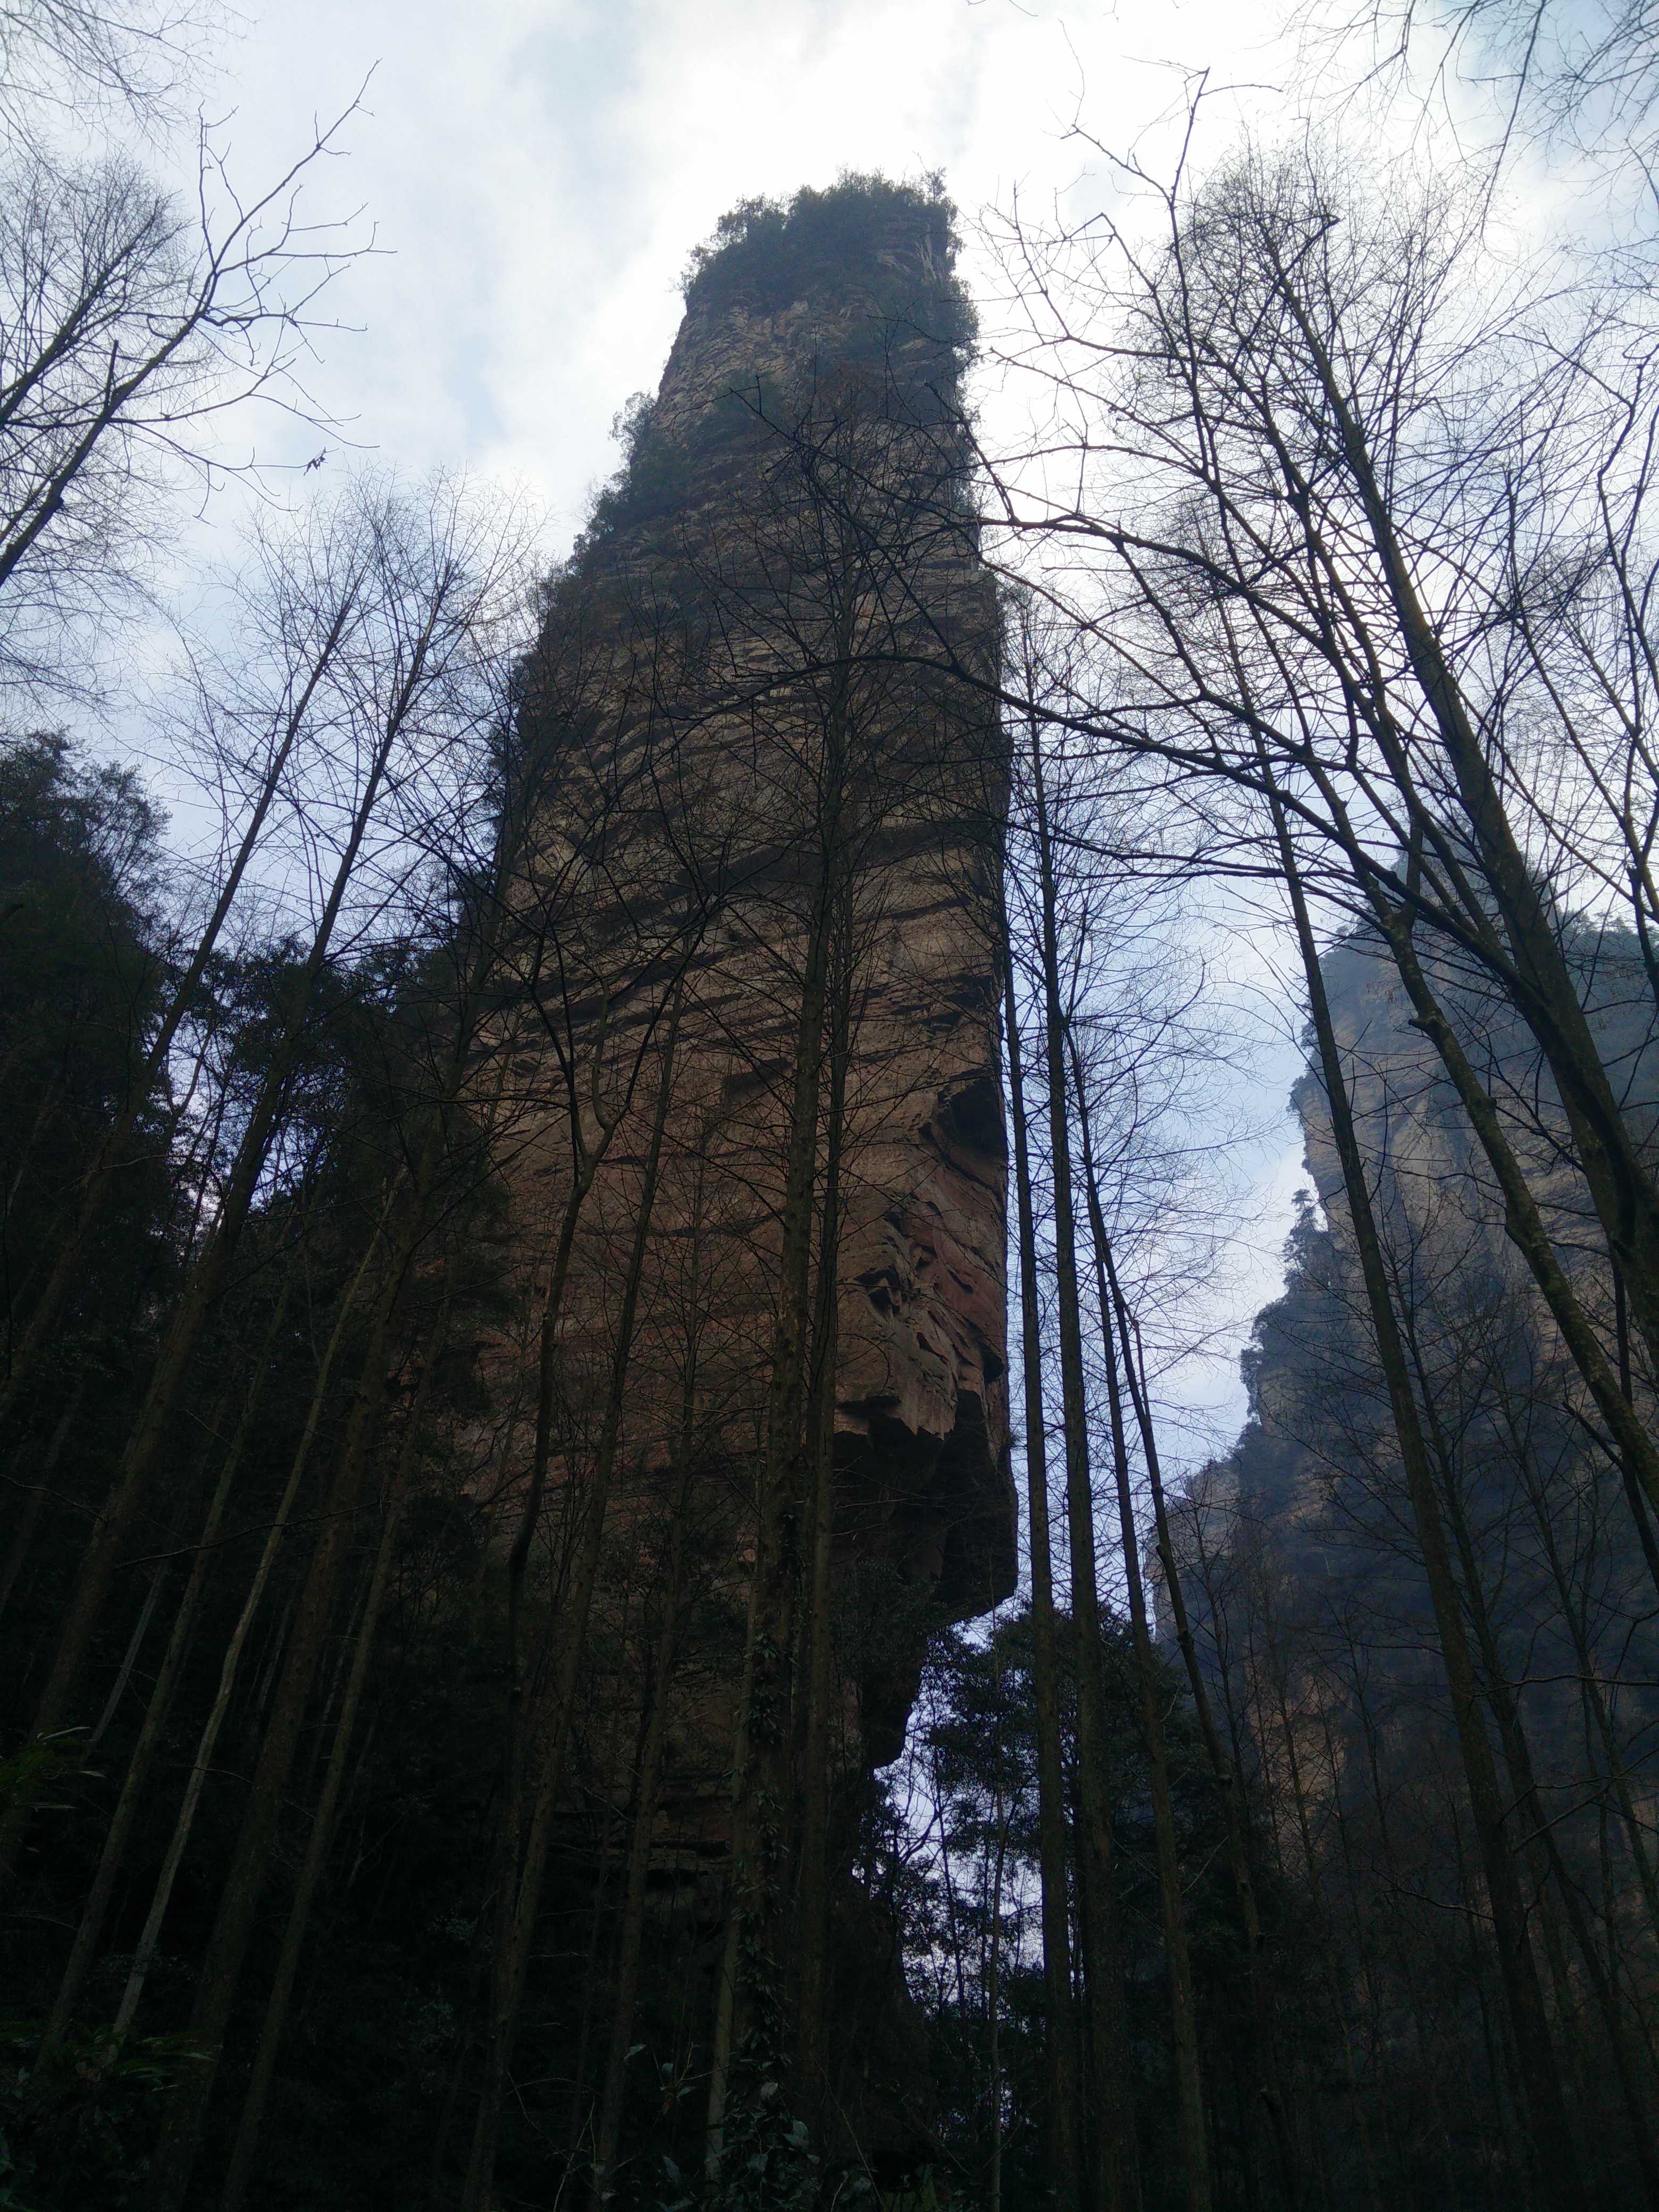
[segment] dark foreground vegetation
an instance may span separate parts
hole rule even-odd
[[[66,0],[0,15],[0,2203],[14,2209],[875,2203],[896,2212],[1659,2212],[1659,758],[1647,26],[1615,13],[1594,40],[1499,3],[1456,19],[1511,74],[1492,162],[1466,183],[1248,147],[1169,185],[1114,163],[1125,215],[993,233],[1008,281],[982,349],[1050,406],[1038,452],[985,452],[960,382],[975,336],[939,184],[860,179],[736,211],[687,276],[692,315],[815,320],[811,368],[744,388],[690,433],[643,402],[572,561],[550,578],[501,505],[447,483],[355,477],[254,528],[156,721],[185,797],[177,836],[93,727],[95,659],[152,586],[181,481],[212,486],[211,417],[261,395],[304,417],[298,354],[351,241],[306,230],[286,182],[186,217],[122,155],[72,161],[45,142],[64,86],[119,133],[166,127],[179,49]],[[982,915],[1006,1139],[1021,1552],[1018,1596],[952,1623],[933,1584],[859,1550],[836,1444],[843,1215],[878,1152],[860,1120],[882,873],[902,830],[913,873],[948,846],[963,914]],[[1224,1173],[1243,999],[1216,947],[1224,937],[1288,964],[1268,990],[1303,1037],[1297,1095],[1311,1188],[1245,1376],[1251,1414],[1220,1457],[1182,1425],[1181,1366],[1211,1319],[1236,1226]],[[704,1231],[723,1133],[687,1145],[675,1112],[710,972],[762,976],[770,1027],[743,1095],[775,1109],[774,1157],[744,1238],[769,1273],[743,1319],[752,1357],[707,1346],[733,1318]],[[1516,147],[1565,135],[1609,191],[1617,247],[1524,269],[1494,240],[1494,192]],[[740,723],[763,772],[742,809],[706,734]],[[678,1408],[671,1449],[628,1449],[629,1414],[656,1389]],[[569,1287],[578,1239],[600,1238],[605,1297],[587,1313]]]

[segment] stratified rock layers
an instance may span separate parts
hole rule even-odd
[[[927,1618],[985,1611],[1014,1589],[1016,1509],[1009,1463],[997,897],[1002,799],[999,726],[983,681],[995,672],[995,597],[979,561],[954,410],[962,320],[942,211],[917,195],[894,194],[805,258],[789,234],[739,237],[697,275],[659,395],[630,416],[630,464],[551,595],[523,708],[538,794],[502,977],[514,1073],[496,1110],[522,1293],[523,1334],[491,1360],[506,1393],[532,1371],[532,1337],[584,1153],[604,1152],[577,1218],[553,1375],[556,1444],[545,1565],[554,1584],[586,1504],[659,1097],[668,1100],[607,1526],[610,1564],[594,1627],[624,1643],[629,1610],[659,1585],[673,1515],[690,1519],[705,1605],[670,1785],[670,1825],[719,1849],[757,1464],[769,1422],[787,1139],[814,928],[833,938],[828,1036],[840,985],[848,1036],[834,1412],[841,1771],[893,1758],[915,1694]],[[500,1455],[501,1504],[520,1495],[532,1413],[525,1385]],[[830,1076],[825,1053],[817,1182],[825,1180]]]

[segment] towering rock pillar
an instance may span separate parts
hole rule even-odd
[[[627,416],[628,463],[550,594],[541,641],[526,671],[519,774],[530,827],[502,975],[512,1073],[496,1109],[522,1295],[522,1333],[494,1356],[504,1406],[501,1498],[517,1500],[529,1449],[537,1318],[558,1271],[562,1226],[575,1224],[549,1370],[555,1439],[544,1558],[552,1582],[568,1571],[602,1450],[605,1399],[661,1107],[661,1135],[590,1642],[627,1675],[629,1627],[662,1585],[671,1522],[689,1530],[690,1631],[664,1809],[664,1853],[690,1862],[721,1849],[756,1475],[767,1441],[803,998],[824,985],[811,1280],[819,1280],[836,1005],[847,1034],[833,1402],[838,1771],[848,1775],[895,1756],[914,1696],[928,1615],[971,1616],[1012,1592],[1017,1574],[1006,1377],[1005,1182],[996,946],[1003,782],[997,720],[975,681],[995,667],[995,596],[979,561],[956,409],[969,318],[951,271],[948,207],[926,192],[860,181],[731,217],[690,275],[685,316],[657,395]],[[799,1464],[810,1468],[811,1371],[804,1381]]]

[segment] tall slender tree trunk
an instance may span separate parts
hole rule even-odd
[[[692,1210],[690,1256],[685,1297],[686,1324],[676,1460],[678,1480],[671,1528],[667,1586],[651,1680],[651,1703],[641,1752],[617,1954],[615,2002],[596,2132],[592,2198],[597,2209],[613,2194],[641,1961],[651,1852],[666,1749],[669,1697],[677,1652],[684,1569],[684,1550],[697,1448],[696,1412],[699,1357],[704,1324],[702,1309],[702,1243],[706,1155],[699,1153]]]
[[[1157,1866],[1177,2087],[1177,2133],[1188,2212],[1209,2212],[1212,2199],[1210,2161],[1194,1989],[1158,1674],[1147,1615],[1132,1489],[1111,1294],[1106,1270],[1107,1234],[1094,1167],[1090,1112],[1074,1037],[1068,1039],[1079,1133],[1084,1182],[1093,1238],[1113,1460],[1144,1742],[1148,1759]]]
[[[1505,1233],[1524,1260],[1543,1296],[1569,1352],[1608,1428],[1626,1484],[1638,1483],[1647,1502],[1659,1510],[1659,1446],[1637,1413],[1623,1380],[1608,1358],[1564,1267],[1490,1091],[1481,1084],[1417,956],[1409,919],[1379,896],[1372,904],[1413,1006],[1414,1023],[1434,1047],[1498,1184],[1504,1201]],[[1648,1525],[1632,1499],[1639,1534]]]
[[[215,1308],[249,1213],[297,1054],[312,999],[381,792],[393,746],[414,696],[424,656],[425,640],[398,701],[387,715],[309,952],[289,995],[280,1032],[243,1132],[219,1208],[173,1316],[133,1430],[128,1439],[110,1496],[94,1524],[57,1641],[53,1664],[35,1713],[33,1733],[37,1741],[58,1729],[66,1718],[119,1558],[168,1434],[174,1409],[208,1318]],[[24,1824],[15,1815],[0,1826],[0,1876],[9,1872]]]
[[[809,1420],[810,1548],[807,1556],[802,1744],[799,1894],[799,1984],[796,2049],[798,2075],[808,2102],[821,2107],[824,2088],[828,1949],[830,1932],[830,1710],[833,1686],[833,1546],[836,1501],[835,1443],[838,1348],[841,1182],[851,1019],[851,948],[845,915],[830,1030],[830,1073]]]
[[[428,1204],[442,1150],[442,1115],[439,1116],[414,1172],[398,1238],[387,1261],[336,1472],[326,1498],[322,1526],[301,1592],[238,1838],[201,1969],[190,2029],[204,2061],[174,2100],[164,2122],[151,2173],[149,2199],[155,2212],[173,2212],[186,2196],[258,1905],[289,1777],[353,1539],[361,1494],[373,1458],[388,1376],[395,1322],[408,1277],[428,1228]]]
[[[180,1025],[197,1002],[201,983],[258,846],[295,747],[305,727],[315,693],[344,645],[360,603],[362,577],[356,575],[341,598],[287,710],[255,803],[210,917],[164,1011],[120,1109],[79,1180],[73,1221],[57,1243],[52,1268],[9,1359],[0,1392],[0,1426],[7,1421],[40,1353],[52,1341],[64,1301],[77,1279],[83,1253],[123,1168],[125,1148],[165,1067]]]
[[[1641,1474],[1628,1452],[1616,1446],[1613,1453],[1631,1514],[1651,1580],[1659,1590],[1659,1545]],[[1616,1260],[1609,1251],[1608,1261],[1614,1289],[1615,1344],[1620,1395],[1633,1412],[1635,1405],[1632,1368],[1627,1300],[1623,1279]]]
[[[0,1615],[4,1613],[28,1557],[67,1438],[72,1429],[84,1395],[87,1378],[84,1369],[76,1376],[76,1382],[53,1429],[34,1480],[27,1485],[23,1508],[16,1521],[0,1577]]]
[[[503,2033],[501,2007],[507,1999],[502,1977],[518,1940],[515,1931],[534,1718],[529,1705],[523,1619],[531,1554],[543,1512],[552,1460],[562,1323],[580,1218],[633,1099],[634,1081],[627,1085],[623,1104],[587,1138],[573,1056],[566,1064],[571,1173],[540,1316],[538,1340],[536,1416],[531,1471],[507,1553],[506,1585],[507,1690],[504,1731],[504,1784],[496,1842],[501,1872],[495,1890],[495,1936],[490,1966],[492,1994],[486,2034],[486,2100],[494,2095],[497,2110],[481,2142],[485,2106],[478,2106],[469,2175],[486,2163],[493,2175],[500,2097],[505,2090],[507,2058],[499,2047]],[[669,1002],[677,1025],[685,975],[682,967]],[[657,1025],[653,1018],[633,1065],[635,1079]],[[608,1402],[616,1404],[620,1422],[620,1384],[613,1359],[613,1382]],[[608,1016],[592,1045],[596,1054],[603,1047]],[[672,1048],[662,1070],[665,1083],[672,1070]],[[602,1539],[603,1507],[593,1543]],[[619,1340],[617,1356],[626,1359]],[[605,1433],[611,1434],[608,1411]]]
[[[682,986],[676,983],[662,1054],[659,1079],[632,1242],[626,1268],[602,1425],[592,1479],[581,1504],[579,1547],[557,1632],[552,1681],[528,1751],[535,1753],[538,1767],[527,1838],[512,1824],[506,1826],[501,1903],[491,1978],[484,2074],[462,2202],[465,2212],[488,2212],[493,2189],[501,2114],[576,1692],[587,1621],[599,1573],[610,1486],[621,1440],[626,1387],[665,1134],[672,1100]],[[538,1419],[538,1458],[544,1418],[550,1423],[551,1405],[544,1401]]]
[[[742,1925],[733,1897],[729,1903],[716,1971],[714,2013],[710,2039],[709,2087],[704,2135],[704,2180],[708,2185],[718,2184],[724,2158],[726,2116],[731,2068],[738,1967]],[[744,1750],[740,1719],[735,1741],[735,1756],[740,1759]]]
[[[1263,759],[1276,837],[1303,961],[1323,1084],[1379,1361],[1382,1368],[1450,1694],[1455,1729],[1492,1916],[1510,2022],[1527,2110],[1525,2115],[1546,2201],[1553,2212],[1579,2212],[1584,2199],[1558,2065],[1528,1937],[1524,1902],[1504,1832],[1504,1805],[1430,1460],[1394,1310],[1364,1158],[1353,1119],[1298,866],[1279,797]]]
[[[1584,1181],[1608,1244],[1624,1275],[1636,1320],[1659,1367],[1659,1191],[1613,1091],[1534,867],[1515,837],[1492,767],[1470,717],[1457,678],[1417,591],[1364,433],[1291,271],[1277,269],[1283,298],[1310,351],[1365,516],[1415,679],[1432,714],[1472,836],[1482,884],[1502,924],[1514,1001],[1545,1055],[1572,1131]],[[1385,721],[1379,728],[1393,772],[1420,821],[1426,820],[1398,733]],[[1486,900],[1466,892],[1464,902],[1474,933],[1493,935]]]
[[[343,1297],[315,1377],[307,1419],[247,1592],[222,1657],[218,1686],[204,1727],[112,2030],[112,2045],[118,2049],[136,2014],[154,1960],[222,1727],[231,1707],[241,1661],[307,1471],[329,1393],[336,1359],[377,1246],[384,1214],[356,1275]],[[88,1969],[149,1766],[159,1751],[167,1708],[188,1655],[189,1639],[211,1566],[210,1545],[216,1538],[258,1402],[252,1393],[211,1503],[204,1533],[164,1665],[167,1692],[140,1738],[54,2008],[49,2039],[63,2032]]]
[[[837,884],[842,872],[840,831],[847,703],[839,687],[827,750],[830,756],[793,1042],[793,1085],[781,1212],[781,1244],[763,1449],[757,1488],[757,1531],[735,1750],[727,1972],[722,1971],[716,2008],[731,2008],[722,2036],[718,2009],[716,2044],[722,2060],[713,2075],[705,2163],[718,2173],[732,2055],[769,2077],[786,2057],[787,1915],[793,1613],[800,1568],[803,1410],[809,1330],[820,1104]]]
[[[1538,1511],[1540,1534],[1579,1670],[1582,1705],[1601,1745],[1631,1861],[1644,1903],[1651,1936],[1659,1940],[1659,1876],[1649,1856],[1645,1839],[1647,1825],[1641,1814],[1598,1674],[1596,1658],[1580,1596],[1576,1591],[1546,1510]]]
[[[155,1561],[147,1591],[102,1711],[85,1739],[84,1750],[88,1753],[96,1750],[113,1722],[124,1699],[160,1601],[173,1560],[165,1556]],[[173,1523],[167,1531],[169,1550],[173,1535],[179,1532]]]
[[[289,2004],[317,1890],[326,1866],[379,1622],[390,1585],[403,1514],[424,1435],[423,1417],[434,1370],[443,1355],[448,1327],[446,1310],[424,1362],[407,1417],[404,1435],[383,1504],[382,1527],[332,1741],[328,1765],[301,1864],[222,2199],[222,2212],[239,2212],[252,2173],[266,2102],[285,2031]]]
[[[1279,2063],[1272,1996],[1267,1984],[1266,1950],[1254,1875],[1244,1777],[1222,1741],[1187,1607],[1183,1577],[1171,1536],[1152,1401],[1139,1333],[1123,1294],[1092,1176],[1090,1180],[1091,1212],[1105,1277],[1104,1295],[1116,1327],[1121,1357],[1139,1436],[1153,1510],[1155,1539],[1172,1622],[1222,1811],[1231,1875],[1245,1937],[1252,2039],[1245,2056],[1245,2071],[1268,2116],[1285,2193],[1293,2211],[1301,2198],[1300,2173]]]
[[[1465,1602],[1476,1638],[1488,1700],[1498,1733],[1514,1802],[1533,1839],[1532,1854],[1552,1881],[1575,1939],[1604,2028],[1627,2114],[1644,2199],[1651,2212],[1659,2212],[1659,2157],[1656,2156],[1650,2081],[1645,2096],[1637,2077],[1621,1999],[1603,1964],[1578,1891],[1562,1860],[1553,1823],[1544,1809],[1517,1698],[1504,1665],[1449,1448],[1425,1390],[1430,1437],[1441,1467],[1449,1520],[1462,1572]],[[1424,1372],[1413,1343],[1412,1348],[1420,1375]],[[1540,1917],[1546,1903],[1540,1880]],[[1567,2027],[1571,2015],[1563,2009],[1563,2025]]]
[[[592,2191],[595,2208],[604,2208],[613,2196],[641,1970],[651,1857],[663,1773],[683,1596],[686,1523],[692,1492],[695,1457],[695,1368],[689,1365],[683,1401],[666,1581],[648,1688],[648,1706],[640,1759],[617,1952],[615,1998],[597,2124]]]
[[[1334,1936],[1334,1914],[1328,1899],[1323,1868],[1315,1844],[1294,1726],[1289,1711],[1285,1663],[1271,1632],[1267,1637],[1279,1726],[1285,1746],[1285,1765],[1303,1866],[1316,1911],[1321,1964],[1327,1983],[1333,2015],[1340,2023],[1346,2085],[1355,2117],[1371,2212],[1383,2212],[1383,2199],[1353,2051],[1354,2031],[1350,2002]],[[1367,2008],[1374,2019],[1382,2014],[1378,1979],[1370,1947],[1360,1934],[1357,1948]],[[1329,1796],[1338,1825],[1351,1893],[1355,1882],[1340,1791],[1334,1785]],[[1411,1995],[1413,2023],[1420,2037],[1424,2015],[1408,1973],[1402,1978]],[[1256,1735],[1264,1749],[1269,1736],[1258,1691]],[[1380,1782],[1373,1766],[1379,1822],[1386,1841],[1387,1822],[1382,1812]]]
[[[1056,1290],[1078,1687],[1078,1754],[1082,1899],[1095,2110],[1099,2135],[1096,2160],[1097,2200],[1103,2212],[1138,2212],[1140,2198],[1139,2164],[1122,2016],[1124,1997],[1107,1778],[1108,1736],[1101,1667],[1101,1628],[1079,1288],[1065,1048],[1066,1011],[1061,994],[1055,874],[1040,738],[1033,723],[1030,755],[1039,864],[1046,1066],[1054,1221]]]
[[[587,1917],[588,1936],[565,2130],[573,2172],[580,2165],[586,2152],[590,2169],[597,2144],[597,2101],[589,2092],[588,2060],[597,2002],[600,1959],[611,1883],[612,1863],[626,1822],[612,1801],[612,1789],[627,1794],[632,1789],[642,1747],[642,1729],[623,1729],[622,1708],[618,1703],[606,1730],[610,1754],[611,1785],[600,1780],[599,1844]],[[631,1753],[625,1772],[620,1751],[624,1735],[631,1736]],[[624,1621],[621,1640],[625,1644],[628,1633]]]
[[[996,1846],[993,1877],[988,1952],[985,1977],[988,2042],[988,2083],[990,2136],[988,2195],[988,2212],[1001,2212],[1003,2151],[1003,2079],[1000,2044],[1002,1904],[1009,1833],[1008,1811],[1000,1780],[994,1799]],[[1002,1687],[999,1667],[997,1684],[999,1697]]]
[[[1030,1547],[1031,1557],[1035,1716],[1036,1740],[1050,2185],[1059,2212],[1082,2212],[1079,2132],[1081,2108],[1077,2025],[1073,2001],[1065,1801],[1042,1364],[1042,1346],[1033,1195],[1014,966],[1009,953],[1004,998],[1017,1206]]]

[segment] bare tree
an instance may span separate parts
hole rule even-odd
[[[171,1072],[173,1052],[200,1014],[204,985],[258,863],[271,865],[271,848],[302,850],[313,778],[324,782],[341,714],[340,665],[375,617],[372,543],[349,501],[309,514],[297,528],[267,525],[258,531],[251,572],[239,582],[234,666],[194,669],[208,767],[224,808],[224,863],[209,888],[210,908],[182,956],[132,1081],[80,1176],[70,1218],[57,1240],[46,1279],[38,1288],[27,1274],[15,1294],[25,1323],[13,1342],[0,1401],[0,1417],[10,1415],[40,1355],[52,1340],[84,1262],[86,1247],[116,1188],[138,1123]]]
[[[1647,214],[1654,110],[1659,83],[1651,23],[1642,7],[1630,0],[1595,0],[1592,6],[1569,6],[1561,0],[1455,0],[1443,8],[1425,8],[1411,0],[1367,0],[1367,5],[1301,6],[1293,15],[1316,78],[1346,110],[1364,87],[1397,95],[1403,90],[1449,110],[1461,138],[1498,167],[1519,147],[1565,148],[1590,159]]]
[[[375,876],[370,911],[380,911],[390,886],[383,870],[407,881],[416,862],[400,830],[408,809],[495,709],[492,686],[477,684],[480,652],[495,642],[492,631],[508,540],[453,487],[439,486],[423,507],[374,490],[348,499],[375,580],[374,612],[349,665],[331,671],[337,711],[335,790],[313,790],[308,801],[320,877],[313,933],[286,994],[276,1043],[238,1134],[234,1159],[174,1311],[112,1489],[92,1529],[36,1712],[36,1735],[46,1737],[64,1725],[125,1543],[146,1494],[193,1357],[250,1213],[283,1108],[316,988],[337,935]],[[9,1850],[21,1834],[15,1816],[6,1832]],[[408,1267],[412,1244],[394,1274]]]
[[[107,624],[143,588],[179,484],[204,492],[246,461],[227,445],[221,423],[235,409],[266,407],[310,422],[322,420],[304,390],[304,365],[324,322],[323,294],[364,247],[353,221],[312,220],[301,206],[304,190],[337,149],[354,102],[278,177],[250,198],[232,183],[224,151],[203,131],[193,205],[183,206],[120,154],[76,166],[33,149],[8,157],[0,198],[0,600],[4,615],[0,686],[83,689],[89,624]]]
[[[1041,1314],[1030,1133],[1026,1115],[1020,1026],[1013,963],[1010,960],[1005,994],[1005,1035],[1013,1148],[1022,1331],[1029,1540],[1030,1547],[1037,1736],[1043,1968],[1047,2012],[1045,2035],[1049,2103],[1050,2170],[1057,2203],[1066,2205],[1080,2201],[1079,2057],[1072,1988],[1070,1920],[1054,1614],[1054,1578],[1048,1480]]]
[[[208,67],[212,37],[222,20],[211,0],[131,0],[125,7],[104,7],[82,0],[9,0],[0,14],[0,132],[11,145],[40,145],[46,127],[73,112],[82,119],[100,112],[143,131],[164,131],[177,121],[189,92]]]
[[[1646,1102],[1629,1090],[1635,1064],[1590,1018],[1586,970],[1615,949],[1575,938],[1571,896],[1628,899],[1638,939],[1646,929],[1639,704],[1620,714],[1584,672],[1647,665],[1607,516],[1632,525],[1627,470],[1642,356],[1610,401],[1594,333],[1575,304],[1559,337],[1534,346],[1528,319],[1553,311],[1526,295],[1482,292],[1478,217],[1445,191],[1399,192],[1386,210],[1334,164],[1243,154],[1206,184],[1154,188],[1163,238],[1097,224],[1050,245],[1050,289],[1027,291],[1034,325],[1025,358],[1054,377],[1048,492],[1035,464],[1005,472],[1001,520],[1025,544],[1050,552],[1043,587],[1098,648],[1060,719],[1160,769],[1243,872],[1258,866],[1268,781],[1306,847],[1299,863],[1311,898],[1381,927],[1409,983],[1424,939],[1510,1006],[1537,1044],[1574,1186],[1546,1193],[1517,1168],[1483,1085],[1426,998],[1419,1007],[1504,1193],[1509,1231],[1548,1301],[1607,1431],[1648,1497],[1659,1493],[1659,1461],[1615,1371],[1611,1282],[1563,1259],[1577,1211],[1594,1215],[1651,1361],[1659,1315],[1639,1288],[1659,1226]],[[1586,646],[1595,605],[1618,629],[1619,652]],[[1078,285],[1062,322],[1039,303]],[[1581,530],[1583,482],[1603,522]],[[1571,602],[1581,615],[1553,625],[1541,610]]]

